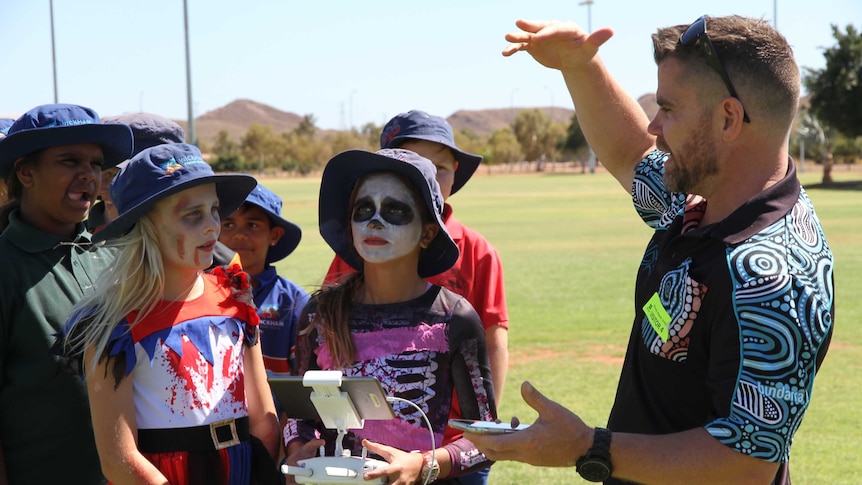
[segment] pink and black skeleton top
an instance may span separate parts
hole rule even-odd
[[[488,466],[492,463],[468,440],[447,426],[453,404],[453,390],[457,396],[463,419],[494,420],[496,416],[492,381],[482,325],[478,315],[466,299],[444,288],[429,285],[429,289],[417,299],[399,303],[374,305],[354,303],[350,315],[349,328],[357,350],[356,362],[346,368],[337,368],[334,364],[321,331],[315,327],[297,337],[296,374],[301,375],[308,369],[341,370],[345,376],[369,376],[377,378],[388,395],[402,398],[417,404],[429,418],[438,448],[442,444],[449,452],[453,465],[451,477],[459,476]],[[408,451],[430,449],[430,437],[424,420],[415,408],[408,404],[395,401],[392,405],[397,419],[385,421],[366,421],[363,429],[352,430],[344,440],[344,448],[353,450],[354,456],[361,452],[361,439],[367,439]],[[336,431],[324,429],[319,421],[292,420],[285,429],[285,444],[295,440],[310,441],[318,431],[327,442],[328,454],[333,453]],[[300,322],[300,329],[307,328],[314,317],[317,302],[313,297]]]

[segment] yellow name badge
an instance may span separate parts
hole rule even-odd
[[[669,325],[671,321],[671,317],[664,308],[657,292],[650,299],[643,307],[644,313],[654,330],[662,340],[663,342],[667,342],[669,335]]]

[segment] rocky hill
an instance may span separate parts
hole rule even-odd
[[[239,140],[253,123],[271,126],[274,132],[278,133],[293,130],[300,122],[302,117],[294,113],[282,111],[267,105],[247,99],[239,99],[225,106],[206,113],[196,119],[195,127],[197,138],[205,143],[213,143],[219,131],[224,130],[235,140]],[[512,124],[518,111],[536,108],[524,107],[480,110],[460,110],[450,115],[447,119],[455,130],[467,129],[479,135],[488,136],[496,130],[508,127]],[[571,108],[557,107],[542,107],[538,108],[557,122],[569,124],[575,111]],[[657,112],[654,94],[646,94],[637,100],[650,118]],[[187,130],[186,120],[175,120]]]
[[[456,131],[466,129],[478,134],[487,136],[497,130],[510,127],[518,113],[523,110],[536,108],[515,107],[511,108],[480,110],[469,111],[465,110],[459,110],[446,119]],[[573,109],[557,107],[537,108],[549,116],[555,121],[568,124],[574,112]]]
[[[279,110],[270,106],[247,99],[239,99],[217,109],[208,112],[195,119],[196,137],[206,143],[212,143],[220,131],[225,130],[233,140],[239,140],[254,123],[271,126],[274,132],[278,133],[293,130],[303,118],[296,114]],[[174,120],[187,130],[187,122],[183,120]]]

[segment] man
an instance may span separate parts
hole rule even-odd
[[[611,77],[596,54],[599,47],[613,35],[608,28],[589,34],[571,23],[518,21],[520,32],[508,34],[505,56],[524,50],[542,64],[562,71],[587,140],[610,173],[631,193],[640,217],[655,230],[638,272],[635,296],[635,318],[614,404],[606,429],[588,427],[577,415],[546,399],[527,382],[521,388],[525,400],[540,413],[530,429],[504,436],[467,435],[489,458],[517,460],[537,465],[575,466],[584,479],[609,483],[790,483],[788,467],[790,444],[810,401],[814,375],[827,351],[832,332],[833,302],[832,255],[810,201],[800,185],[786,147],[799,96],[799,71],[787,41],[765,21],[732,16],[716,18],[702,17],[692,24],[660,29],[653,37],[658,73],[658,113],[650,124],[638,106]]]

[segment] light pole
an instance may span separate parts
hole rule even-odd
[[[550,98],[550,106],[553,110],[554,106],[554,96],[553,91],[551,87],[547,85],[544,85],[544,89],[545,89],[549,92]]]
[[[594,0],[584,0],[578,4],[582,6],[585,5],[587,6],[588,14],[588,24],[587,22],[588,29],[588,33],[592,33],[591,22],[591,7],[593,3],[594,5]]]
[[[353,98],[357,91],[355,88],[350,94],[349,97],[349,123],[350,125],[348,130],[353,131],[354,126],[353,121]]]
[[[54,103],[57,104],[58,102],[58,89],[57,84],[56,59],[54,29],[53,1],[54,0],[49,0],[50,14],[51,39],[52,55],[52,63],[53,83]]]
[[[513,121],[512,122],[514,125],[514,117],[515,119],[514,110],[514,99],[515,93],[520,89],[516,88],[515,88],[511,90],[510,97],[510,117],[511,115]]]
[[[579,5],[586,5],[588,13],[588,20],[587,24],[588,28],[588,33],[592,34],[591,21],[591,7],[595,0],[585,0],[581,2],[580,1]],[[596,168],[596,157],[591,147],[589,147],[589,159],[588,164],[590,173],[594,173]]]
[[[188,125],[188,141],[191,145],[196,143],[196,139],[193,108],[190,60],[189,39],[188,16],[187,0],[183,0],[184,18],[185,40],[186,67],[187,81],[187,103]]]

